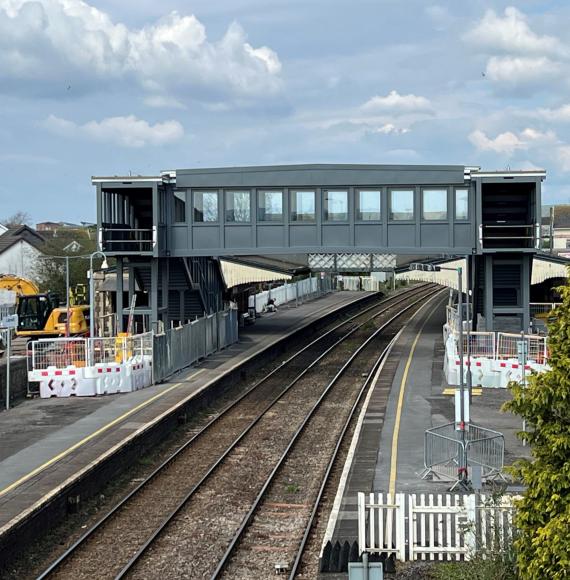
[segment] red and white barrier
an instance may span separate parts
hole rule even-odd
[[[502,359],[476,356],[471,356],[469,362],[464,354],[463,362],[464,385],[467,381],[467,372],[470,367],[472,385],[493,388],[506,388],[510,381],[523,382],[523,368],[517,358]],[[460,385],[460,370],[461,364],[457,349],[457,345],[454,335],[450,334],[447,338],[444,359],[444,374],[449,385]],[[530,359],[524,367],[524,373],[527,377],[533,372],[539,373],[550,369],[542,357],[539,362]]]
[[[152,340],[149,349],[145,342],[147,335],[138,335],[125,340],[107,339],[48,339],[36,341],[32,344],[31,370],[28,371],[28,381],[38,383],[41,398],[79,396],[90,396],[120,393],[125,393],[144,388],[152,384]]]

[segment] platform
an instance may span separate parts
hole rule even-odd
[[[371,492],[445,493],[451,484],[445,481],[427,481],[420,478],[424,465],[424,433],[426,429],[454,421],[453,397],[444,393],[448,386],[443,375],[443,362],[444,348],[441,329],[445,321],[445,306],[448,297],[447,293],[441,293],[424,306],[406,327],[397,341],[362,414],[359,434],[355,435],[352,449],[345,467],[345,482],[337,497],[333,539],[354,541],[357,537],[357,495],[358,491]],[[510,414],[500,412],[502,405],[509,397],[507,389],[483,389],[481,396],[474,397],[470,414],[475,424],[502,432],[505,438],[505,465],[512,464],[517,458],[529,456],[528,447],[523,447],[515,434],[523,428],[520,419]]]
[[[10,528],[57,494],[62,486],[67,486],[123,446],[130,444],[140,435],[167,415],[172,413],[224,376],[324,316],[370,296],[368,292],[339,292],[305,303],[296,308],[281,307],[276,313],[266,314],[253,325],[240,330],[240,342],[204,360],[200,365],[176,376],[169,382],[131,393],[99,397],[38,399],[27,401],[8,412],[0,412],[0,538]]]

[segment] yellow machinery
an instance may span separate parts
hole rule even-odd
[[[39,294],[39,289],[34,282],[18,276],[0,275],[0,289],[16,291],[17,297],[17,309],[18,319],[17,336],[44,338],[70,335],[75,336],[87,334],[89,330],[89,306],[69,306],[69,325],[67,321],[68,309],[60,306],[59,297],[52,293]]]
[[[18,297],[25,295],[32,295],[39,294],[39,289],[35,283],[27,279],[16,276],[4,274],[0,274],[0,289],[2,289],[15,292]]]

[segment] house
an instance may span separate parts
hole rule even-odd
[[[73,253],[78,253],[83,247],[78,241],[74,240],[70,242],[70,243],[63,247],[63,251],[68,254]]]
[[[45,242],[45,238],[33,229],[25,225],[22,225],[11,228],[7,228],[0,236],[0,274],[9,274],[26,278],[35,279],[35,266],[36,258],[43,253],[41,249]]]
[[[44,233],[53,233],[55,236],[59,230],[82,230],[85,226],[78,224],[71,223],[67,222],[55,222],[45,221],[47,222],[36,223],[36,231]]]

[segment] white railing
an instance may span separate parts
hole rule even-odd
[[[301,303],[316,298],[332,291],[333,287],[331,276],[328,275],[323,278],[313,277],[306,278],[293,283],[288,283],[259,293],[255,295],[255,309],[258,314],[266,311],[267,304],[270,299],[274,300],[277,306],[294,303]]]
[[[530,309],[530,313],[531,317],[535,317],[542,314],[546,314],[550,312],[555,310],[555,309],[562,304],[558,302],[550,303],[529,303]]]
[[[428,560],[468,560],[478,553],[484,558],[491,551],[501,551],[507,549],[513,534],[514,501],[518,496],[505,495],[497,499],[483,494],[408,494],[358,493],[358,537],[359,553],[380,554],[395,554],[399,561]]]

